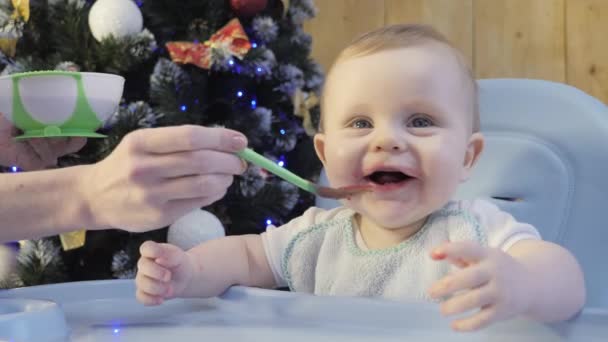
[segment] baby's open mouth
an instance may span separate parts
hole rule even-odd
[[[408,175],[398,171],[377,171],[364,178],[375,184],[381,185],[390,184],[400,183],[408,180],[412,178],[412,177]]]

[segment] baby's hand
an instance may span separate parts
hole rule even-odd
[[[166,299],[177,297],[182,293],[189,283],[194,271],[194,264],[189,255],[178,247],[170,244],[162,244],[151,241],[146,241],[141,245],[140,250],[141,256],[138,262],[138,272],[135,280],[136,286],[136,296],[139,301],[146,305],[159,305]]]
[[[483,247],[473,242],[456,242],[444,244],[432,251],[431,256],[434,260],[446,260],[462,269],[436,282],[429,290],[430,296],[435,299],[450,295],[452,296],[442,303],[440,308],[443,315],[461,314],[470,310],[479,310],[464,318],[456,320],[452,324],[453,329],[461,331],[469,331],[479,329],[497,321],[510,318],[527,311],[530,291],[526,285],[528,279],[532,276],[521,263],[508,254],[498,249]]]

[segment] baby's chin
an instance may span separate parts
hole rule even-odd
[[[411,211],[409,212],[403,208],[403,205],[394,207],[386,206],[371,208],[364,208],[356,205],[348,206],[366,219],[363,220],[374,222],[372,223],[379,227],[390,230],[396,230],[415,225],[428,217],[428,214]]]
[[[397,230],[405,228],[410,228],[413,226],[418,226],[417,230],[422,227],[421,221],[420,219],[399,217],[379,217],[374,215],[368,219],[374,222],[377,226],[387,230]]]

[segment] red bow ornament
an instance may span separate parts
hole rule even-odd
[[[210,39],[203,43],[183,42],[167,42],[166,46],[173,62],[184,64],[193,64],[204,69],[209,69],[213,63],[211,56],[213,48],[221,48],[226,49],[234,56],[240,59],[244,57],[251,48],[251,44],[239,20],[235,17],[223,27],[211,36]]]

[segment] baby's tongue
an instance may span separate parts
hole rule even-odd
[[[402,181],[406,179],[407,178],[403,173],[397,172],[379,172],[375,174],[374,173],[373,181],[377,183],[383,184],[388,183],[394,183]]]

